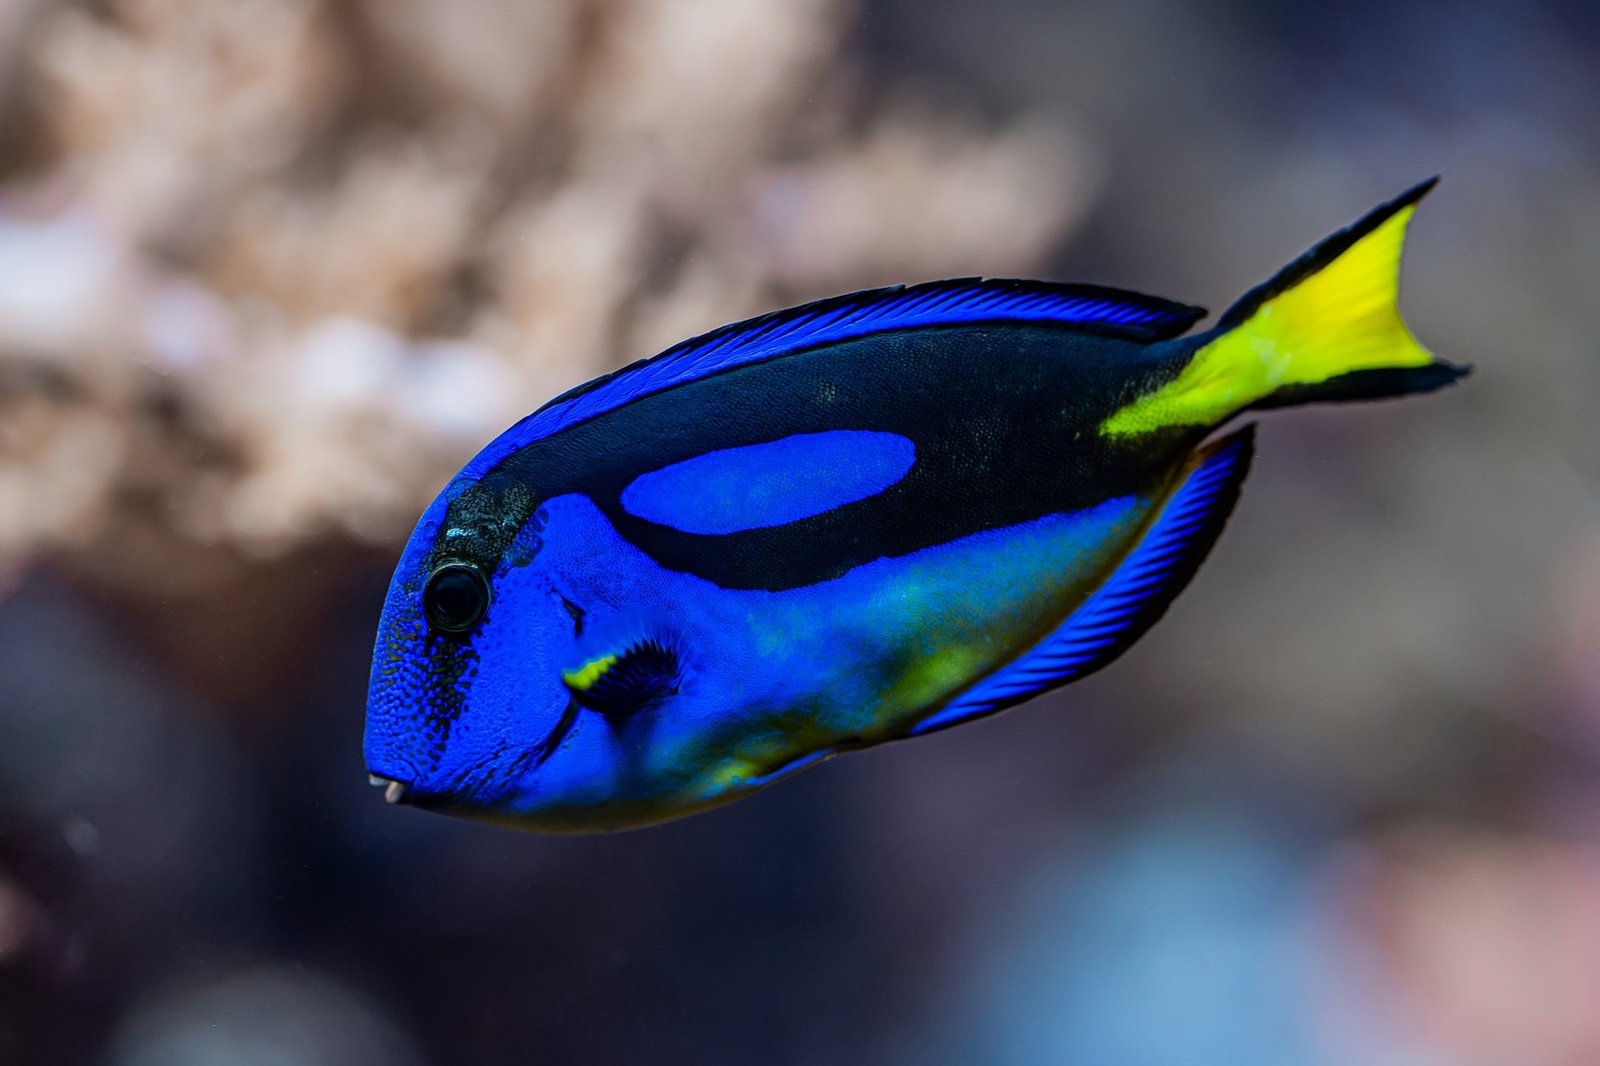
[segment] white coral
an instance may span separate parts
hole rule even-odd
[[[473,0],[463,9],[407,0],[369,0],[339,16],[310,0],[113,0],[110,19],[69,7],[32,20],[26,49],[53,163],[0,200],[0,378],[12,384],[0,421],[0,559],[96,541],[120,526],[126,500],[155,498],[168,553],[211,542],[274,555],[329,536],[395,542],[452,470],[499,429],[555,392],[725,320],[833,289],[948,273],[1027,271],[1076,217],[1093,183],[1083,146],[1027,124],[1000,131],[853,98],[840,39],[850,10],[841,0],[701,0],[680,4]]]

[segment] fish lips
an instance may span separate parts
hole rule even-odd
[[[460,805],[460,798],[450,793],[436,791],[405,779],[369,770],[368,781],[373,787],[382,789],[386,803],[430,810],[453,810]]]
[[[373,787],[382,789],[386,804],[454,814],[470,818],[485,807],[482,803],[474,802],[457,792],[441,791],[413,782],[376,772],[368,772],[368,780]]]
[[[412,786],[407,782],[381,774],[369,772],[368,779],[371,786],[383,788],[385,801],[392,805],[404,803],[408,794],[412,791]]]

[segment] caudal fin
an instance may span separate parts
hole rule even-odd
[[[1406,229],[1417,203],[1437,182],[1431,178],[1375,209],[1353,225],[1329,237],[1234,304],[1174,380],[1113,415],[1103,428],[1112,436],[1180,425],[1216,424],[1245,409],[1314,402],[1380,398],[1434,390],[1466,374],[1469,370],[1437,359],[1419,344],[1400,316],[1397,304],[1399,263]]]

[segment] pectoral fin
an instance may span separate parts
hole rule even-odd
[[[676,693],[681,682],[681,664],[675,651],[662,641],[646,638],[611,652],[598,655],[577,667],[563,672],[562,680],[577,702],[610,718],[625,718],[645,706]]]
[[[1254,426],[1244,428],[1196,454],[1188,472],[1168,497],[1146,534],[1105,581],[1059,627],[1024,654],[978,682],[917,724],[910,732],[917,736],[987,715],[1098,670],[1117,658],[1154,624],[1191,579],[1222,530],[1237,499],[1252,456]]]

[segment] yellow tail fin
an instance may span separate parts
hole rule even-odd
[[[1329,400],[1366,399],[1430,390],[1451,382],[1467,371],[1435,359],[1411,334],[1397,308],[1399,262],[1406,228],[1418,201],[1437,181],[1432,178],[1378,208],[1353,225],[1328,238],[1270,280],[1244,296],[1219,321],[1211,339],[1197,350],[1175,379],[1114,413],[1101,427],[1108,436],[1124,436],[1179,426],[1214,425],[1247,408]]]

